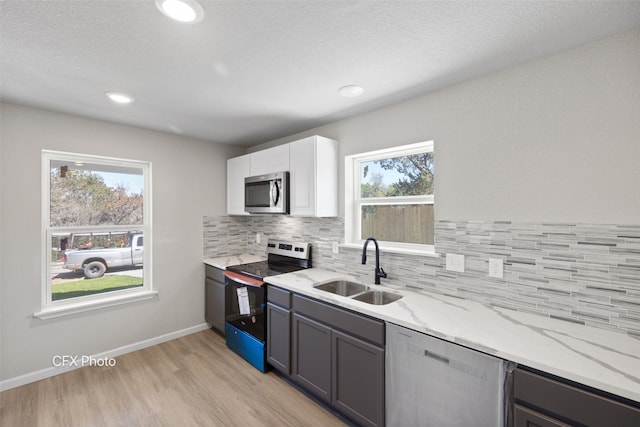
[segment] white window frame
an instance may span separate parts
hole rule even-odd
[[[153,289],[152,272],[152,233],[151,162],[47,150],[42,150],[42,230],[41,235],[42,247],[41,310],[33,315],[42,319],[48,319],[131,302],[152,298],[158,293]],[[143,225],[52,227],[50,223],[50,195],[51,161],[58,160],[81,164],[88,163],[121,168],[133,168],[142,170],[144,179]],[[54,301],[52,299],[51,276],[51,264],[52,238],[54,234],[61,233],[96,231],[106,232],[113,231],[139,231],[142,230],[144,237],[143,285],[138,287]]]
[[[434,205],[434,195],[387,197],[361,198],[360,164],[369,161],[398,157],[427,152],[433,152],[434,141],[425,141],[417,143],[346,156],[345,157],[345,246],[356,247],[362,247],[365,237],[361,236],[361,217],[360,212],[362,206],[375,205],[429,204]],[[384,241],[379,241],[380,247],[391,252],[435,255],[434,245]]]

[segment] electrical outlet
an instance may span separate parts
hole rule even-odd
[[[339,242],[333,242],[332,244],[332,248],[333,254],[339,254]]]
[[[464,255],[446,253],[446,270],[450,271],[459,272],[464,272]]]
[[[255,240],[257,244],[260,244],[261,240],[261,236],[260,233],[256,233]]]
[[[489,275],[490,277],[499,278],[503,278],[503,261],[502,259],[498,259],[490,258],[489,261]]]

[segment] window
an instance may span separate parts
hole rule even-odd
[[[46,318],[153,296],[150,277],[151,205],[150,177],[151,165],[145,162],[43,150],[43,258],[42,311],[35,316]]]
[[[383,247],[407,251],[434,252],[434,171],[433,142],[431,141],[345,157],[345,243],[362,244],[367,237],[375,237]]]

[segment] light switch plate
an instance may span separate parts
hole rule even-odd
[[[261,236],[260,233],[256,233],[255,239],[257,244],[260,244],[261,240]]]
[[[489,261],[489,275],[490,277],[499,278],[503,278],[503,261],[502,259],[498,259],[490,258]]]
[[[448,253],[446,255],[446,270],[450,271],[459,272],[464,272],[464,255]]]
[[[339,254],[339,242],[333,242],[332,245],[332,250],[333,254]]]

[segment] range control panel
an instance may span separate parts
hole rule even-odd
[[[272,239],[269,239],[267,245],[267,254],[276,254],[301,259],[309,259],[311,243],[293,242],[289,242]]]

